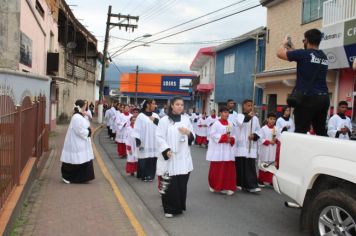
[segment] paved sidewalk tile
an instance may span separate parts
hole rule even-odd
[[[53,151],[40,177],[35,183],[31,194],[28,199],[28,205],[23,212],[22,221],[25,223],[17,229],[19,235],[51,236],[70,235],[118,235],[127,236],[136,234],[131,224],[123,210],[117,201],[111,187],[104,177],[95,161],[94,164],[96,179],[86,184],[65,184],[61,181],[60,174],[60,155],[62,148],[67,127],[66,125],[59,125],[55,131],[55,135],[50,138],[50,144]]]

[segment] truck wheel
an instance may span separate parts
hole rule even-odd
[[[312,235],[323,236],[333,236],[331,235],[340,236],[356,236],[356,199],[355,194],[349,193],[349,192],[339,188],[340,189],[333,189],[322,192],[318,194],[311,205],[312,231]]]

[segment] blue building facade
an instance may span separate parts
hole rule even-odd
[[[233,40],[234,43],[229,42],[216,47],[216,59],[215,88],[215,100],[220,106],[226,104],[227,99],[233,99],[240,107],[244,99],[252,99],[253,95],[254,79],[254,73],[256,57],[256,34],[253,36],[246,37],[246,35],[241,36]],[[259,35],[258,46],[257,73],[258,73],[264,70],[265,60],[265,35],[263,30],[256,33]],[[255,103],[258,107],[262,105],[262,97],[263,93],[261,88],[256,87],[255,94]]]

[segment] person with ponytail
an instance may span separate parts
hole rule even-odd
[[[91,130],[89,121],[85,117],[86,113],[85,108],[86,110],[85,101],[83,100],[76,100],[74,107],[74,113],[68,128],[63,147],[60,160],[61,160],[62,164],[61,170],[63,182],[68,183],[82,183],[87,182],[95,178],[93,166],[93,162],[94,156],[91,143],[91,136],[92,132]]]
[[[175,215],[183,213],[186,209],[187,185],[190,173],[193,169],[193,165],[190,150],[190,146],[194,140],[195,136],[192,125],[188,117],[182,114],[184,107],[183,99],[179,97],[173,97],[168,108],[167,116],[163,117],[160,121],[157,128],[156,137],[157,146],[160,154],[158,158],[157,167],[157,175],[162,177],[162,181],[165,180],[160,192],[162,197],[162,203],[165,215],[168,219]]]
[[[133,137],[135,138],[138,151],[138,165],[137,178],[141,179],[145,182],[152,182],[155,176],[157,159],[157,153],[155,132],[159,121],[159,116],[153,112],[156,108],[156,104],[155,100],[151,99],[147,99],[140,105],[142,106],[141,113],[137,117],[134,128]]]

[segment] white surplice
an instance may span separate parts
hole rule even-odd
[[[124,113],[117,113],[116,121],[116,134],[115,141],[119,143],[125,143],[125,141],[127,137],[127,129],[130,125],[130,119],[132,116],[132,114],[125,115]]]
[[[346,116],[345,119],[342,119],[338,114],[334,114],[330,119],[328,123],[328,133],[329,137],[336,137],[337,131],[338,131],[342,130],[340,129],[346,127],[352,132],[352,124],[350,118]],[[341,139],[349,140],[350,139],[349,134],[345,134],[340,133],[338,138]]]
[[[295,130],[295,125],[293,119],[289,118],[287,122],[283,117],[279,117],[276,122],[276,128],[277,126],[278,130],[282,130],[285,126],[287,128],[287,132],[294,132]]]
[[[157,175],[162,175],[167,172],[168,172],[170,176],[179,175],[183,175],[188,173],[193,170],[193,166],[190,148],[188,144],[188,136],[180,133],[179,128],[182,127],[186,128],[195,136],[192,125],[189,119],[185,116],[181,115],[181,122],[173,122],[167,115],[161,119],[157,128],[156,135],[156,139],[159,153],[157,163],[157,169],[156,171]],[[161,153],[168,149],[172,150],[172,157],[165,161]]]
[[[91,143],[91,139],[92,138],[88,137],[90,124],[88,120],[79,114],[74,114],[69,125],[66,135],[61,156],[60,161],[71,164],[81,164],[89,161],[95,158],[94,157]]]
[[[270,128],[266,125],[259,130],[258,135],[260,136],[259,143],[260,144],[259,151],[259,161],[262,162],[271,162],[275,161],[276,151],[277,148],[277,144],[272,145],[270,144],[266,145],[263,143],[267,142],[271,142],[273,140],[273,136],[277,139],[279,138],[280,134],[279,129],[275,126],[272,128]]]
[[[134,131],[132,135],[136,138],[138,138],[141,142],[138,153],[138,158],[141,159],[148,158],[157,157],[158,152],[157,154],[156,135],[155,136],[157,127],[149,117],[143,113],[140,113],[137,117],[136,121],[135,122]],[[155,118],[159,119],[159,116],[155,113],[153,111],[152,116]]]
[[[128,150],[127,153],[127,162],[137,162],[138,160],[137,155],[138,157],[138,152],[136,146],[136,141],[134,137],[133,136],[134,129],[129,125],[126,129],[127,135],[127,139],[126,137],[125,142],[126,146],[131,148],[131,154]]]
[[[250,119],[249,122],[244,122],[245,116],[246,115],[239,113],[241,114],[237,114],[235,121],[236,125],[236,133],[234,134],[236,138],[236,149],[235,156],[251,158],[257,158],[257,153],[258,143],[255,141],[249,141],[248,138],[251,134],[257,133],[260,129],[259,119],[255,116]],[[251,142],[251,146],[249,150],[249,147],[249,146]],[[251,121],[252,123],[252,131],[251,128]]]
[[[216,121],[212,126],[210,132],[209,137],[210,135],[210,141],[207,152],[206,156],[206,160],[211,161],[235,161],[234,150],[234,148],[228,143],[219,143],[219,139],[220,140],[222,135],[227,134],[229,131],[231,134],[232,125],[229,121],[227,125],[223,125],[220,121]]]
[[[202,117],[198,119],[197,124],[196,135],[203,137],[207,137],[208,132],[208,128],[207,125],[208,125],[206,117],[204,120]]]

